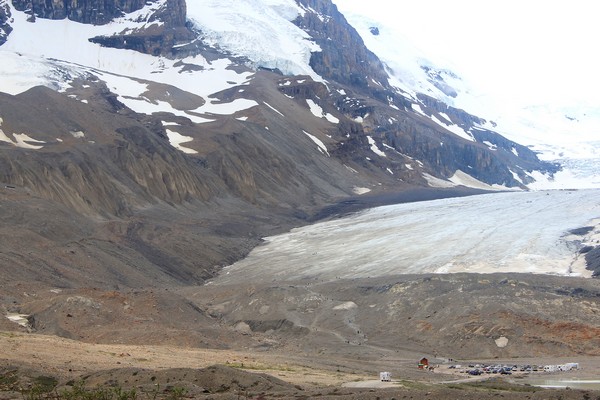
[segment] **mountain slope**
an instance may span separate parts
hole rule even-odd
[[[96,14],[86,2],[70,8],[59,2],[34,1],[29,9],[24,2],[3,0],[0,17],[6,42],[1,46],[0,117],[0,165],[5,199],[18,209],[20,218],[6,216],[5,237],[18,234],[4,245],[3,269],[17,262],[22,268],[16,280],[47,280],[56,285],[78,285],[90,279],[97,284],[135,286],[159,282],[202,282],[225,264],[244,256],[264,235],[308,222],[321,208],[363,192],[386,193],[415,187],[438,188],[463,184],[487,189],[526,188],[534,171],[554,173],[557,166],[539,161],[534,153],[488,129],[489,123],[424,95],[416,97],[391,86],[385,68],[330,1],[246,1],[227,8],[222,2],[185,3],[173,0],[146,2],[105,2]],[[66,215],[71,211],[76,229],[62,225],[50,214]],[[51,233],[39,238],[40,226],[48,226]],[[266,45],[274,37],[278,38],[277,46]],[[90,273],[81,273],[82,262]]]

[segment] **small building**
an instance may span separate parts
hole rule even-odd
[[[418,366],[418,368],[421,369],[428,369],[429,365],[428,359],[424,357],[419,361]]]
[[[390,382],[391,380],[391,373],[389,372],[380,372],[380,381],[385,382]]]

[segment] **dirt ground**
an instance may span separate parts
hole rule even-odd
[[[475,398],[558,399],[600,399],[600,391],[563,389],[544,390],[524,384],[523,375],[518,373],[508,378],[500,378],[496,375],[473,377],[448,367],[453,363],[441,365],[434,372],[418,371],[413,359],[398,360],[391,382],[380,382],[377,373],[378,360],[363,360],[361,370],[340,370],[333,359],[267,352],[204,349],[161,345],[127,345],[95,344],[51,336],[0,331],[0,399],[22,398],[32,386],[36,376],[55,377],[59,387],[83,379],[89,387],[109,387],[117,385],[126,389],[136,387],[141,396],[150,393],[152,387],[160,387],[167,391],[178,385],[185,389],[185,397],[202,399],[253,398],[322,398],[349,399],[418,398],[422,397],[443,399],[458,398]],[[558,374],[535,374],[550,379],[594,379],[600,376],[600,357],[579,357],[581,370]],[[572,357],[535,359],[487,360],[492,363],[546,364],[573,361]],[[17,371],[29,379],[21,379],[21,387],[1,387],[8,371]]]
[[[67,380],[95,372],[115,368],[127,368],[131,367],[155,370],[162,370],[174,368],[204,368],[216,364],[231,365],[241,369],[265,372],[295,384],[340,385],[345,382],[373,378],[367,375],[342,373],[334,374],[310,361],[277,354],[204,349],[169,346],[147,346],[92,344],[51,336],[31,334],[0,333],[0,347],[2,351],[0,358],[5,365],[23,365],[33,368],[46,375],[57,376]]]

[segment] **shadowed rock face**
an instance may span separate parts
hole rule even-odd
[[[317,12],[308,12],[296,19],[295,23],[310,34],[321,48],[321,52],[312,53],[310,64],[313,69],[320,75],[343,84],[364,88],[368,88],[370,77],[388,86],[387,75],[381,62],[374,54],[365,47],[361,37],[349,24],[333,3],[328,0],[300,0],[299,3],[311,8]],[[323,14],[327,18],[322,18]]]
[[[0,4],[0,45],[2,45],[6,40],[8,36],[12,30],[12,27],[7,23],[10,16],[10,11],[7,4]]]
[[[185,0],[168,0],[165,5],[149,17],[147,25],[144,29],[133,31],[123,35],[105,36],[100,36],[89,39],[92,42],[97,43],[105,47],[134,50],[143,53],[159,56],[174,56],[174,53],[190,52],[190,54],[197,54],[198,50],[196,47],[190,49],[185,47],[175,49],[174,46],[183,42],[188,42],[194,39],[198,35],[186,26],[186,10],[187,8]]]
[[[54,0],[50,1],[40,0],[14,0],[13,4],[16,9],[20,11],[30,10],[32,16],[49,19],[63,19],[67,18],[71,20],[83,23],[98,25],[106,24],[115,18],[140,9],[145,5],[146,0]]]
[[[585,258],[587,266],[587,269],[593,271],[593,277],[600,277],[600,246],[596,246],[585,254]]]
[[[168,0],[163,7],[154,12],[148,19],[146,28],[126,34],[106,37],[102,36],[96,37],[89,40],[102,46],[123,49],[129,49],[153,55],[170,55],[174,45],[180,42],[193,39],[195,35],[186,26],[186,0]],[[52,1],[38,0],[14,0],[13,4],[17,10],[30,13],[32,22],[35,18],[56,19],[68,19],[85,24],[102,25],[110,22],[114,19],[138,10],[145,6],[149,2],[142,0],[56,0]],[[3,17],[3,12],[0,8],[0,32],[2,31]],[[0,33],[0,44],[2,44],[2,37]]]

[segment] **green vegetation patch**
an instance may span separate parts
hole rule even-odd
[[[0,372],[0,391],[13,391],[18,389],[19,383],[18,370],[14,369],[15,370],[9,370]]]
[[[544,390],[535,386],[514,384],[503,381],[493,380],[486,380],[488,381],[468,382],[462,383],[446,384],[445,387],[460,390],[467,390],[471,391],[476,390],[490,392],[496,391],[511,392],[518,392],[531,393]]]

